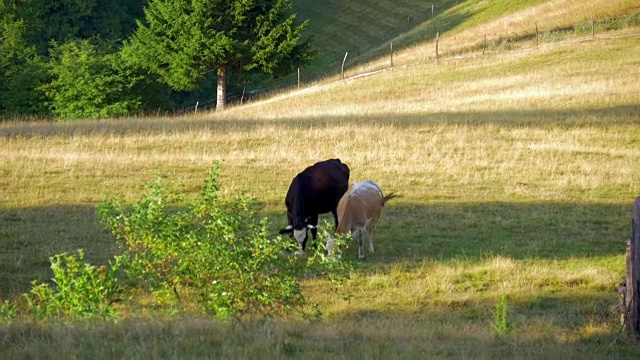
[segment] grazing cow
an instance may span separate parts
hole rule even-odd
[[[314,242],[317,236],[317,227],[319,214],[331,212],[334,218],[336,227],[338,226],[337,207],[339,200],[346,191],[348,187],[350,172],[349,167],[336,158],[316,163],[302,171],[293,179],[286,196],[285,203],[287,210],[288,226],[280,230],[280,234],[291,233],[300,246],[296,254],[304,253],[308,237],[307,230],[310,228]]]
[[[374,250],[373,240],[374,238],[374,229],[381,215],[382,209],[387,201],[398,196],[393,193],[384,196],[379,186],[372,181],[368,180],[352,185],[343,196],[339,202],[337,210],[338,214],[338,226],[335,234],[345,234],[350,232],[354,238],[358,234],[359,254],[359,259],[365,259],[364,244],[364,235],[365,231],[369,240],[369,252],[373,254]],[[335,239],[331,237],[327,243],[328,255],[332,255],[332,251]]]

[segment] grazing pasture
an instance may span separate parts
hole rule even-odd
[[[309,279],[304,284],[307,296],[321,305],[323,321],[311,322],[294,317],[239,326],[196,316],[171,316],[149,308],[141,314],[125,307],[122,320],[73,324],[20,322],[0,325],[0,358],[146,358],[259,357],[290,358],[635,358],[639,344],[620,332],[619,315],[610,309],[620,302],[616,290],[624,272],[624,253],[633,201],[640,193],[640,57],[640,38],[572,43],[481,58],[426,65],[304,89],[219,113],[160,119],[145,118],[62,124],[17,122],[0,124],[0,298],[14,298],[28,290],[30,280],[50,278],[48,256],[84,247],[88,261],[102,264],[117,251],[110,234],[100,228],[94,212],[95,204],[113,192],[131,201],[159,174],[194,194],[201,188],[205,172],[216,159],[222,162],[221,195],[229,198],[240,192],[253,193],[261,203],[261,213],[270,219],[274,236],[287,222],[283,201],[292,178],[305,167],[323,159],[339,158],[351,168],[351,183],[373,178],[385,191],[404,195],[386,205],[376,232],[376,251],[359,264],[341,293],[330,292],[323,281]],[[500,334],[493,331],[500,294],[506,294],[508,330]],[[352,245],[346,256],[357,258],[357,249]]]

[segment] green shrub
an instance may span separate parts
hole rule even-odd
[[[118,300],[121,293],[121,288],[117,282],[118,260],[109,267],[103,266],[97,267],[84,262],[84,252],[79,249],[77,255],[69,254],[59,254],[50,258],[54,286],[44,283],[39,284],[34,280],[30,293],[25,294],[29,307],[38,315],[42,317],[74,317],[87,318],[96,316],[107,317],[112,317],[115,313],[113,303]]]
[[[306,276],[324,276],[335,282],[348,278],[350,267],[338,257],[326,258],[323,246],[304,259],[289,255],[292,242],[278,237],[271,239],[268,220],[256,217],[257,204],[255,200],[247,196],[240,196],[224,208],[218,196],[220,167],[217,163],[209,173],[204,188],[192,205],[185,209],[175,208],[183,197],[164,188],[159,180],[149,185],[146,194],[132,206],[126,208],[116,200],[104,201],[97,207],[102,223],[113,232],[123,252],[121,259],[124,271],[130,284],[154,294],[164,304],[181,305],[188,297],[202,311],[214,314],[221,318],[236,317],[247,314],[258,314],[262,316],[273,316],[301,308],[307,304],[301,290],[300,280]]]
[[[52,78],[51,83],[43,86],[44,93],[50,100],[51,110],[56,118],[66,119],[89,118],[100,118],[126,115],[136,111],[141,108],[142,101],[139,95],[134,94],[134,90],[142,78],[133,65],[121,58],[120,53],[114,51],[112,45],[104,43],[96,46],[87,40],[75,40],[62,44],[53,43],[51,49],[51,61],[49,65],[49,72]]]
[[[218,180],[220,168],[217,163],[210,171],[204,188],[192,205],[181,211],[175,206],[185,199],[179,194],[166,190],[159,180],[147,186],[147,191],[142,198],[131,206],[125,207],[115,200],[102,201],[97,208],[102,222],[115,236],[123,252],[107,266],[98,267],[84,262],[84,252],[79,249],[77,254],[59,254],[50,258],[53,275],[51,283],[33,282],[30,292],[24,295],[27,310],[43,318],[73,318],[112,317],[116,315],[115,302],[125,299],[134,299],[139,290],[153,294],[156,300],[151,306],[180,311],[184,306],[222,318],[256,315],[266,317],[284,314],[296,309],[303,310],[310,304],[316,320],[321,316],[318,307],[308,303],[303,295],[300,282],[303,278],[315,276],[325,278],[336,288],[350,277],[351,264],[343,261],[341,255],[347,246],[344,237],[337,237],[333,257],[327,257],[325,248],[321,245],[304,258],[291,255],[292,242],[280,237],[270,238],[269,223],[257,216],[257,202],[249,196],[240,196],[227,206],[223,206],[218,198]],[[21,314],[15,303],[4,301],[0,306],[0,318],[10,321]],[[320,231],[320,239],[327,239],[329,235],[327,229]]]
[[[26,22],[15,15],[16,5],[9,4],[5,1],[0,1],[0,118],[11,118],[23,115],[42,115],[45,111],[42,91],[38,90],[46,76],[44,61],[39,57],[34,46],[30,45],[25,39]]]

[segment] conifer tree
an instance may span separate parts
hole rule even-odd
[[[296,25],[296,15],[290,13],[292,6],[291,0],[151,0],[144,11],[146,22],[139,21],[137,30],[127,43],[126,51],[175,90],[190,91],[198,89],[198,82],[211,72],[215,71],[217,76],[217,110],[224,109],[226,98],[226,84],[227,70],[235,71],[242,74],[259,73],[277,78],[291,72],[298,66],[310,60],[311,54],[309,41],[300,39],[308,24],[308,20]]]

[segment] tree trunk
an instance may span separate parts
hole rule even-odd
[[[217,96],[216,111],[224,110],[226,103],[226,68],[224,64],[218,64],[217,71]]]

